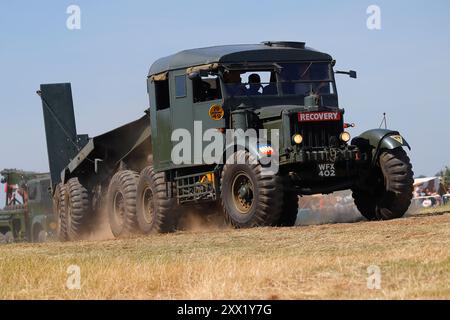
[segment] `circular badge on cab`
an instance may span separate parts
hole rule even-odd
[[[215,121],[221,120],[224,116],[224,110],[222,106],[220,105],[212,105],[209,110],[209,115],[212,120],[217,120]]]

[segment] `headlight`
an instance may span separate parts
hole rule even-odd
[[[298,134],[295,134],[292,139],[293,139],[294,143],[299,144],[301,144],[303,140],[303,139],[302,135]]]
[[[343,131],[340,135],[340,140],[344,142],[348,142],[350,140],[351,136],[349,133],[344,131],[344,133]]]

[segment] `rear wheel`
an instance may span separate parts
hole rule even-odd
[[[71,178],[65,186],[64,199],[64,211],[63,215],[65,219],[68,240],[78,240],[87,228],[87,223],[90,216],[89,199],[87,190],[81,184],[77,178]]]
[[[108,210],[109,219],[111,230],[115,237],[123,236],[135,233],[137,229],[136,206],[136,193],[139,176],[136,172],[127,170],[121,171],[115,174],[111,180],[108,190],[107,210]]]
[[[379,161],[379,172],[375,174],[373,181],[373,188],[364,190],[360,189],[353,190],[353,196],[355,200],[355,204],[363,216],[370,220],[388,220],[402,217],[408,209],[411,202],[413,190],[413,174],[412,167],[410,160],[405,151],[401,148],[384,151],[380,154]]]
[[[141,172],[137,189],[137,219],[140,230],[145,234],[162,233],[174,232],[178,226],[179,214],[177,207],[176,199],[168,197],[167,190],[167,184],[164,172],[155,173],[152,166],[146,168]]]
[[[53,197],[53,211],[56,217],[57,225],[57,231],[56,229],[57,236],[60,241],[67,241],[68,238],[67,233],[67,227],[65,213],[65,209],[64,211],[65,206],[64,202],[66,189],[63,183],[59,183],[56,187]]]
[[[228,222],[237,228],[245,228],[263,226],[273,226],[280,218],[282,206],[282,186],[279,175],[262,175],[262,165],[249,153],[241,150],[234,154],[234,162],[225,164],[222,172],[221,183],[221,199],[226,218]],[[244,165],[239,163],[244,163],[238,159],[245,159]]]

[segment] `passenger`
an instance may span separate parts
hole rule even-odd
[[[247,91],[247,95],[251,95],[253,96],[257,95],[261,95],[260,89],[262,88],[260,76],[258,74],[254,73],[255,74],[251,74],[248,78],[249,87]]]

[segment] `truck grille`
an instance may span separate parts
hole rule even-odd
[[[338,121],[307,122],[299,122],[297,114],[294,114],[291,118],[291,129],[292,134],[297,133],[301,134],[303,137],[302,147],[306,148],[337,147],[340,143],[339,136],[343,131],[343,124],[342,120]]]

